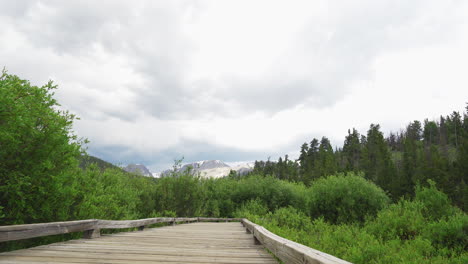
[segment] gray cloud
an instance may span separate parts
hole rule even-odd
[[[419,42],[437,42],[456,31],[450,24],[457,18],[438,15],[432,11],[440,5],[436,2],[420,1],[362,1],[360,5],[331,2],[323,15],[311,17],[285,51],[278,51],[277,59],[265,74],[250,79],[233,72],[223,76],[217,81],[206,79],[188,82],[187,78],[191,56],[198,49],[188,36],[185,28],[190,21],[196,20],[206,3],[147,1],[138,1],[134,3],[114,1],[15,1],[15,4],[7,4],[2,15],[14,18],[15,29],[23,33],[31,43],[41,49],[51,49],[59,56],[82,56],[91,58],[90,50],[98,48],[105,52],[122,58],[128,68],[141,78],[142,83],[126,86],[134,95],[129,104],[159,119],[190,118],[198,116],[223,115],[238,116],[254,110],[272,114],[301,104],[316,108],[330,106],[346,96],[355,81],[372,79],[372,64],[380,51],[406,48]],[[125,112],[106,109],[104,113],[110,116],[116,116],[126,120],[131,119]],[[92,108],[99,108],[100,101],[91,99]],[[80,78],[72,73],[68,73],[70,79]],[[456,8],[454,4],[446,8],[449,12]]]
[[[204,1],[66,1],[0,0],[0,62],[11,72],[40,85],[51,78],[60,85],[56,95],[64,107],[79,115],[86,124],[77,127],[93,140],[90,151],[116,162],[142,162],[159,167],[184,154],[187,161],[206,159],[244,160],[265,158],[270,155],[297,149],[304,140],[310,140],[299,123],[290,123],[301,132],[287,129],[285,124],[307,110],[308,116],[300,116],[306,120],[320,120],[321,125],[327,121],[323,116],[340,116],[329,111],[341,103],[349,108],[339,111],[349,111],[357,98],[352,98],[356,84],[374,81],[376,61],[382,57],[391,58],[396,53],[443,46],[452,43],[462,43],[466,33],[466,4],[462,1],[386,1],[367,0],[350,2],[336,1],[232,2]],[[262,131],[259,135],[275,135],[281,129],[291,144],[265,150],[268,146],[249,152],[239,148],[225,147],[209,142],[214,133],[203,129],[203,124],[220,123],[208,126],[212,130],[229,125],[230,120],[240,127],[231,130],[253,129]],[[376,101],[370,88],[356,108],[365,107],[369,101]],[[251,128],[240,123],[244,117],[260,117],[246,120],[250,125],[261,124],[271,130],[257,126]],[[464,69],[455,65],[451,79],[464,83],[456,69]],[[135,146],[131,141],[146,141],[154,143]],[[448,64],[456,60],[457,56],[452,53]],[[118,133],[131,133],[133,137],[124,137]],[[293,139],[299,134],[304,135],[300,140]],[[393,87],[384,91],[391,95]],[[290,110],[290,117],[281,116]],[[224,4],[230,6],[219,9]]]

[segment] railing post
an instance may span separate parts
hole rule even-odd
[[[254,240],[254,244],[257,245],[261,245],[261,243],[255,236],[254,234],[253,236]]]
[[[83,232],[83,238],[88,239],[99,238],[100,236],[100,229],[98,228],[95,229],[87,230]]]

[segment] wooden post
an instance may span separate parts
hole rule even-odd
[[[83,232],[83,238],[87,239],[91,239],[100,237],[100,229],[90,229],[92,230],[87,230]]]
[[[257,245],[261,245],[261,242],[254,236],[253,235],[254,240],[254,244]]]

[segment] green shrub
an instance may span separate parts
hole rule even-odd
[[[264,203],[264,202],[259,199],[253,199],[246,202],[238,209],[234,212],[234,216],[238,218],[247,218],[252,221],[260,216],[264,216],[265,215],[269,212],[267,207]]]
[[[324,219],[332,223],[342,223],[363,222],[368,215],[374,216],[378,211],[387,206],[390,200],[383,190],[371,182],[366,180],[360,175],[356,175],[353,173],[348,173],[347,175],[341,174],[320,179],[314,182],[309,190],[309,196],[310,200],[309,209],[310,215],[315,218],[318,217],[324,217]]]
[[[268,221],[270,221],[274,224],[280,227],[284,227],[289,228],[300,230],[308,230],[311,223],[310,218],[302,212],[290,206],[285,208],[281,208],[277,210],[273,213],[270,213],[267,217]]]
[[[306,196],[304,195],[305,189],[304,185],[287,182],[271,177],[265,177],[253,175],[237,181],[237,187],[232,194],[232,199],[235,204],[240,205],[252,199],[260,199],[267,206],[270,211],[273,211],[279,208],[284,207],[291,206],[305,210],[306,200]]]
[[[397,204],[393,204],[378,213],[377,217],[366,224],[366,230],[372,234],[385,240],[399,239],[404,240],[412,239],[421,233],[426,224],[425,220],[422,213],[424,206],[421,202],[401,200]]]
[[[415,200],[420,202],[424,204],[423,214],[427,218],[433,220],[437,220],[443,217],[447,217],[454,214],[455,210],[451,204],[450,200],[446,194],[436,188],[434,181],[428,179],[429,187],[423,187],[417,186],[415,193]]]
[[[237,189],[238,181],[234,179],[224,178],[219,179],[207,179],[203,180],[204,187],[206,199],[209,200],[205,204],[203,210],[203,215],[207,216],[216,217],[233,217],[233,214],[236,208],[236,204],[232,200],[233,192]]]
[[[156,185],[155,196],[156,210],[159,211],[171,210],[176,212],[177,216],[182,217],[189,217],[201,215],[205,201],[206,193],[204,189],[203,180],[198,177],[187,174],[181,174],[176,177],[166,177],[159,179]]]
[[[439,248],[447,247],[448,248],[460,252],[468,251],[468,215],[462,213],[458,213],[451,216],[446,219],[442,219],[436,222],[428,224],[423,235],[433,242],[433,244]]]

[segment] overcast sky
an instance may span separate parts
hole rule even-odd
[[[153,171],[169,168],[175,159],[184,156],[186,162],[217,158],[227,162],[259,160],[286,154],[297,157],[300,145],[315,137],[328,136],[334,145],[341,146],[348,129],[354,127],[364,134],[371,123],[379,123],[385,133],[399,130],[413,120],[430,119],[464,109],[468,96],[468,1],[446,0],[281,1],[214,1],[45,1],[0,0],[0,66],[36,85],[43,85],[50,79],[60,86],[55,95],[63,107],[78,115],[82,119],[74,124],[74,129],[78,135],[89,139],[88,153],[118,164],[143,163]]]

